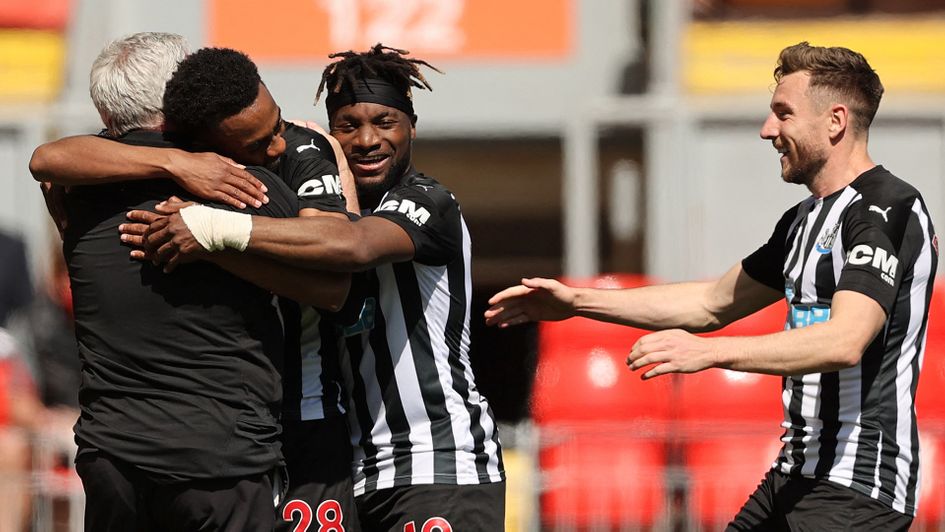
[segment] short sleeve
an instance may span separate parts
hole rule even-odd
[[[792,223],[796,218],[798,207],[795,207],[785,213],[779,221],[767,242],[742,261],[743,271],[754,280],[780,292],[785,289],[784,263],[786,256],[786,250],[788,234]]]
[[[429,265],[445,265],[461,254],[463,233],[460,209],[455,197],[447,190],[439,184],[412,183],[391,190],[371,215],[387,219],[397,224],[405,230],[415,245],[414,261]]]
[[[280,173],[288,186],[298,197],[300,208],[313,208],[328,212],[345,212],[346,205],[334,153],[328,141],[321,135],[305,128],[294,126],[286,132],[287,144],[284,159]]]
[[[297,196],[301,208],[313,208],[328,212],[345,212],[346,204],[337,167],[332,163],[323,158],[303,157],[294,162],[292,173],[289,177],[287,183]]]
[[[895,225],[885,223],[881,225],[879,216],[872,220],[862,214],[862,206],[851,208],[848,212],[841,231],[844,247],[848,254],[837,284],[836,290],[849,290],[861,293],[877,301],[888,315],[893,307],[902,275],[897,247],[893,243],[893,237],[887,232]]]

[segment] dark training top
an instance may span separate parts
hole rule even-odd
[[[152,209],[157,202],[175,194],[186,198],[186,193],[169,179],[74,187],[65,200],[69,224],[64,237],[64,251],[72,283],[77,339],[81,362],[80,417],[74,429],[82,452],[100,451],[134,465],[159,482],[242,476],[266,472],[281,462],[277,419],[281,394],[279,370],[283,354],[282,328],[270,293],[205,262],[182,265],[169,275],[151,264],[129,259],[129,248],[120,242],[117,229],[131,209]],[[244,212],[274,217],[295,217],[299,207],[294,194],[272,173],[252,166],[249,171],[267,185],[270,202],[259,209],[246,208]],[[122,143],[160,147],[171,147],[157,132],[134,131],[119,139]]]

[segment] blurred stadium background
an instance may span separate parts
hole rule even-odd
[[[920,188],[938,225],[945,226],[945,7],[943,0],[237,0],[0,0],[0,231],[26,242],[25,267],[0,250],[0,300],[16,306],[13,295],[33,291],[33,302],[13,313],[7,324],[17,341],[0,343],[0,530],[81,530],[81,490],[69,468],[68,422],[48,422],[70,416],[68,378],[58,376],[73,355],[56,236],[26,165],[35,146],[55,137],[99,131],[100,125],[87,91],[89,65],[106,41],[138,31],[172,31],[186,36],[194,47],[213,45],[243,49],[255,60],[285,116],[325,121],[324,106],[311,106],[327,53],[383,43],[403,48],[443,69],[447,75],[428,74],[435,91],[415,94],[419,115],[416,166],[450,186],[462,203],[474,241],[475,312],[483,311],[489,295],[525,276],[561,276],[600,287],[715,276],[764,241],[781,213],[807,192],[780,182],[776,153],[756,135],[766,113],[777,51],[802,40],[864,52],[888,89],[871,134],[872,157]],[[622,359],[640,332],[574,320],[560,324],[495,331],[474,323],[473,357],[481,386],[505,427],[509,530],[713,530],[725,526],[773,459],[780,427],[779,379],[718,371],[645,383],[627,372]],[[936,291],[926,359],[919,390],[919,412],[924,448],[924,493],[915,530],[945,529],[945,288]],[[776,306],[722,333],[755,334],[779,329],[784,310]]]

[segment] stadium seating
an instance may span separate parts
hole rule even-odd
[[[542,472],[541,518],[544,530],[579,530],[618,527],[649,527],[661,519],[665,510],[666,441],[672,414],[673,378],[645,382],[626,368],[625,359],[633,344],[645,331],[582,319],[574,319],[561,322],[540,324],[539,357],[532,406],[533,416],[540,433],[539,465]],[[649,284],[649,279],[633,276],[599,278],[588,282],[567,281],[571,284],[600,287],[628,287]]]
[[[945,471],[945,438],[940,434],[920,434],[920,461],[922,465],[922,476],[918,511],[915,522],[918,529],[940,529],[945,526]]]
[[[723,527],[737,513],[773,462],[780,447],[782,408],[780,399],[781,377],[712,369],[700,373],[681,376],[678,406],[678,432],[683,442],[683,460],[686,468],[690,519],[697,527],[711,530]],[[771,333],[782,329],[786,308],[783,301],[735,323],[712,335],[745,336]]]
[[[542,525],[544,530],[589,530],[652,527],[664,516],[665,506],[666,447],[661,439],[635,437],[630,425],[575,431],[543,433],[544,448],[538,453],[543,481],[543,492],[540,499]]]
[[[679,431],[684,442],[683,453],[688,480],[689,513],[692,519],[709,528],[727,523],[737,512],[774,461],[781,443],[779,438],[781,434],[780,377],[745,374],[713,369],[694,375],[683,376],[680,390]]]

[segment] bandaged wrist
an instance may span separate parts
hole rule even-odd
[[[252,229],[252,215],[212,208],[201,205],[192,205],[180,210],[179,212],[184,222],[199,244],[208,251],[219,251],[227,248],[242,251],[248,246]]]

